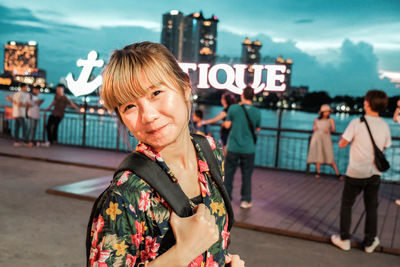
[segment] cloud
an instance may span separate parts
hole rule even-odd
[[[268,56],[274,58],[280,55],[286,58],[290,58],[294,61],[292,72],[292,86],[306,85],[310,87],[310,91],[328,91],[332,96],[339,95],[363,96],[368,90],[375,88],[385,90],[387,94],[391,96],[399,94],[399,89],[387,79],[380,79],[378,66],[379,60],[375,53],[372,45],[365,42],[354,42],[348,39],[344,40],[336,49],[332,48],[324,52],[324,57],[329,57],[329,61],[325,61],[315,55],[306,53],[297,47],[297,43],[291,40],[280,42],[276,42],[269,35],[259,34],[250,39],[253,40],[260,40],[262,44],[261,53],[262,58]],[[246,37],[229,32],[219,32],[218,55],[227,55],[231,57],[240,58],[241,54],[241,44]],[[272,62],[261,62],[266,64]]]
[[[300,19],[294,22],[296,24],[309,24],[314,22],[314,20],[312,19]]]

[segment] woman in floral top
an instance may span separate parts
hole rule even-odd
[[[182,218],[175,214],[153,188],[135,174],[129,171],[120,172],[113,180],[110,186],[96,203],[91,229],[89,266],[223,266],[228,262],[233,266],[244,266],[244,262],[236,255],[227,254],[228,226],[228,216],[222,196],[210,176],[209,167],[199,146],[191,137],[188,126],[191,107],[191,87],[188,75],[182,71],[171,53],[163,45],[147,42],[130,45],[114,52],[103,74],[104,81],[101,96],[107,108],[116,112],[120,120],[132,133],[140,141],[136,149],[158,164],[173,182],[178,183],[182,190],[190,200],[194,213],[191,217]],[[165,252],[159,251],[162,239],[171,228],[177,242]],[[220,167],[221,176],[223,176],[222,164],[223,158],[221,149],[212,138],[207,138]]]

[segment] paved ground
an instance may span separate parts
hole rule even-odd
[[[107,175],[111,175],[111,171],[73,166],[0,156],[0,215],[0,266],[11,267],[33,266],[84,266],[85,262],[84,240],[87,221],[92,202],[53,195],[44,193],[46,189],[54,186]],[[231,252],[240,254],[246,261],[246,266],[395,266],[399,266],[400,257],[382,253],[367,254],[355,248],[348,252],[343,252],[329,244],[309,241],[237,228],[233,228],[232,236]]]

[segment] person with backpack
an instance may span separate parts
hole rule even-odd
[[[379,112],[384,111],[388,103],[388,98],[385,92],[378,90],[369,90],[365,96],[364,101],[364,107],[365,115],[360,118],[353,119],[349,124],[343,134],[339,142],[339,147],[344,148],[351,142],[349,159],[341,201],[340,218],[340,234],[331,235],[331,242],[343,250],[350,250],[351,246],[350,238],[350,234],[352,207],[358,195],[363,191],[363,195],[365,210],[365,235],[363,243],[365,252],[372,253],[379,244],[379,239],[377,236],[377,224],[378,196],[381,172],[375,163],[376,152],[374,152],[374,142],[380,151],[382,151],[391,145],[391,136],[389,126],[383,119],[379,117]]]
[[[244,209],[251,208],[252,206],[252,198],[251,194],[252,190],[251,178],[254,167],[256,140],[256,132],[260,132],[261,114],[260,110],[252,105],[254,93],[253,88],[249,87],[244,88],[241,97],[241,103],[232,105],[228,111],[226,119],[223,123],[224,128],[230,129],[227,144],[227,150],[225,162],[225,172],[226,176],[224,182],[231,200],[232,198],[233,182],[235,173],[239,163],[240,165],[242,175],[241,198],[241,202],[240,207]]]
[[[232,266],[245,266],[239,255],[231,255],[227,252],[229,232],[234,220],[231,206],[222,182],[223,172],[222,167],[223,157],[222,150],[212,138],[190,134],[189,127],[191,108],[191,86],[189,76],[182,71],[173,55],[161,44],[147,42],[130,44],[123,49],[114,51],[103,73],[103,84],[101,96],[105,106],[116,114],[119,119],[136,138],[139,142],[136,148],[121,164],[115,173],[110,185],[99,197],[94,204],[89,221],[87,236],[87,254],[88,266],[224,266],[228,263]]]

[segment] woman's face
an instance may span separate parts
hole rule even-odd
[[[323,117],[326,118],[330,115],[330,111],[324,111],[323,113]]]
[[[189,111],[190,87],[186,90],[185,94],[177,89],[172,89],[164,85],[155,87],[150,84],[148,93],[144,96],[134,100],[119,107],[119,112],[124,123],[132,133],[138,140],[147,144],[159,151],[169,145],[178,141],[186,134],[188,134],[188,121]]]

